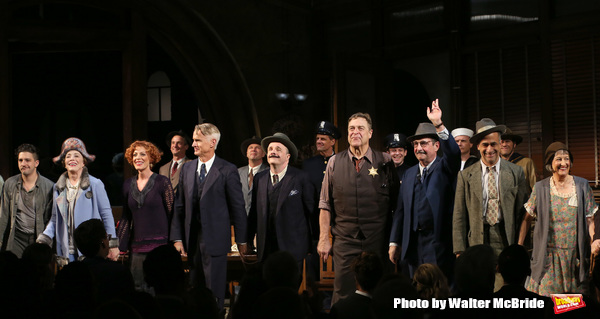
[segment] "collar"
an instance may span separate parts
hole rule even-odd
[[[365,158],[371,163],[373,163],[373,153],[370,147],[367,150],[367,151],[363,157],[364,158]],[[352,152],[350,147],[348,150],[348,154],[351,161],[354,156],[355,158],[355,156]]]
[[[435,161],[437,158],[437,156],[436,156],[433,161],[428,164],[427,167],[426,167],[428,171],[429,171],[432,165]],[[424,169],[425,169],[425,166],[424,168],[420,162],[419,163],[419,169],[421,174],[422,174]]]
[[[80,185],[80,189],[87,189],[90,185],[90,183],[88,171],[87,167],[84,166],[81,175],[79,185]],[[57,189],[60,193],[61,192],[66,188],[66,185],[68,177],[68,172],[64,172],[59,178],[55,185],[56,191]]]
[[[251,170],[254,176],[255,175],[259,172],[259,171],[263,164],[260,164],[254,167],[252,167],[248,166],[248,174]]]
[[[198,157],[198,164],[197,171],[198,175],[200,175],[200,171],[202,163],[203,164],[205,164],[206,172],[206,174],[208,174],[213,164],[216,157],[216,156],[214,153],[213,156],[206,162],[201,162],[201,161]]]
[[[482,170],[482,176],[486,174],[487,167],[488,167],[481,159],[480,162]],[[496,168],[496,172],[499,173],[500,171],[500,163],[502,160],[503,159],[499,158],[496,164],[492,165],[492,166]]]
[[[285,165],[287,166],[280,172],[281,173],[275,174],[269,169],[269,172],[271,180],[272,182],[273,178],[272,180],[273,175],[278,175],[279,177],[279,182],[281,182],[286,174],[287,170],[289,165]]]
[[[355,291],[356,294],[364,296],[372,299],[373,298],[372,295],[366,292],[358,290]]]

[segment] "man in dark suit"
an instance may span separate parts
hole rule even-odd
[[[298,264],[298,270],[302,270],[302,261],[308,252],[311,245],[311,234],[309,220],[314,208],[313,188],[304,172],[289,165],[290,160],[294,161],[297,157],[297,149],[291,140],[283,133],[275,133],[274,135],[264,138],[261,144],[266,153],[270,169],[260,173],[255,177],[255,183],[252,195],[252,202],[248,222],[248,240],[249,244],[256,233],[258,260],[263,261],[272,253],[280,250],[287,251],[294,257]]]
[[[392,262],[397,263],[399,258],[408,265],[408,274],[412,277],[417,267],[425,262],[438,265],[450,282],[452,280],[454,257],[452,250],[452,211],[456,176],[460,168],[460,149],[442,122],[442,113],[437,100],[432,103],[431,109],[426,110],[431,123],[422,123],[418,126],[415,135],[408,137],[407,141],[413,144],[414,152],[419,164],[410,168],[405,172],[396,210],[394,214],[390,239],[389,256]],[[441,146],[444,155],[438,158],[437,153]]]
[[[159,174],[167,177],[170,179],[175,195],[177,192],[177,188],[179,181],[180,172],[183,165],[192,160],[186,157],[186,152],[191,144],[191,140],[185,132],[180,130],[178,131],[173,131],[168,134],[166,140],[166,144],[168,145],[173,156],[172,160],[160,167]]]
[[[251,204],[251,200],[254,178],[258,173],[269,168],[269,166],[263,162],[265,154],[260,144],[262,140],[253,137],[242,142],[241,147],[242,154],[248,159],[248,165],[238,168],[238,172],[240,177],[240,181],[242,186],[242,192],[244,197],[246,212],[248,215]]]
[[[385,137],[385,141],[386,151],[391,156],[398,175],[399,181],[402,181],[402,178],[405,172],[409,167],[409,166],[405,161],[408,149],[407,139],[405,135],[400,133],[394,133]]]
[[[174,242],[175,248],[183,255],[189,254],[188,259],[190,263],[190,280],[192,287],[204,284],[213,292],[218,301],[219,309],[223,309],[226,282],[227,254],[230,250],[231,242],[231,234],[230,225],[233,224],[237,243],[239,251],[243,256],[246,252],[247,215],[244,208],[244,203],[239,176],[234,165],[216,156],[215,151],[220,138],[220,132],[217,127],[209,123],[204,123],[196,126],[193,135],[193,142],[194,154],[199,157],[184,165],[180,177],[179,190],[177,194],[174,214],[171,226],[171,238]]]

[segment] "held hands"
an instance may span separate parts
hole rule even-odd
[[[187,257],[187,254],[184,249],[182,241],[176,241],[178,242],[174,242],[174,247],[181,255],[182,256]]]
[[[432,102],[432,104],[431,108],[427,107],[427,116],[434,126],[436,126],[437,130],[438,126],[443,124],[442,119],[441,121],[442,116],[442,112],[439,106],[439,99],[436,99],[436,100]]]
[[[119,248],[117,247],[113,247],[115,248],[110,248],[109,251],[107,258],[110,260],[115,261],[117,261],[120,254]]]

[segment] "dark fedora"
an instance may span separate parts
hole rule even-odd
[[[245,156],[247,155],[247,150],[250,145],[255,144],[261,145],[261,139],[256,137],[257,136],[252,136],[254,137],[244,140],[241,144],[241,151],[244,157]]]
[[[295,145],[289,138],[286,134],[277,132],[272,136],[265,137],[261,142],[261,146],[267,154],[268,145],[273,142],[277,142],[281,143],[288,148],[289,152],[291,156],[290,162],[296,161],[298,153],[297,149]]]
[[[502,135],[506,129],[506,125],[496,125],[494,121],[489,118],[482,118],[481,120],[476,122],[476,134],[470,138],[470,142],[475,145],[478,145],[481,140],[482,139],[489,134],[494,132],[498,132]]]
[[[425,122],[419,124],[416,131],[414,135],[407,138],[407,143],[411,143],[415,140],[425,138],[431,138],[439,141],[439,137],[436,131],[435,126],[431,123],[425,123]]]
[[[172,138],[177,135],[183,137],[185,140],[188,146],[192,147],[192,141],[190,137],[184,132],[181,130],[177,130],[179,131],[175,131],[169,132],[166,138],[166,143],[169,148],[170,148]]]
[[[318,125],[317,126],[315,134],[318,134],[327,135],[337,140],[341,137],[341,134],[339,130],[336,126],[331,123],[327,121],[320,121]]]
[[[523,139],[520,135],[514,134],[510,128],[506,127],[504,134],[502,134],[501,139],[504,140],[510,140],[514,142],[516,144],[520,144],[523,140]]]
[[[385,137],[385,145],[386,149],[393,148],[402,148],[407,149],[408,147],[407,139],[405,135],[400,133],[392,133],[394,134],[390,134]]]

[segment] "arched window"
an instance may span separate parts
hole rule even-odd
[[[165,72],[161,71],[157,71],[149,77],[147,88],[148,114],[148,121],[171,121],[171,86],[169,78]]]

